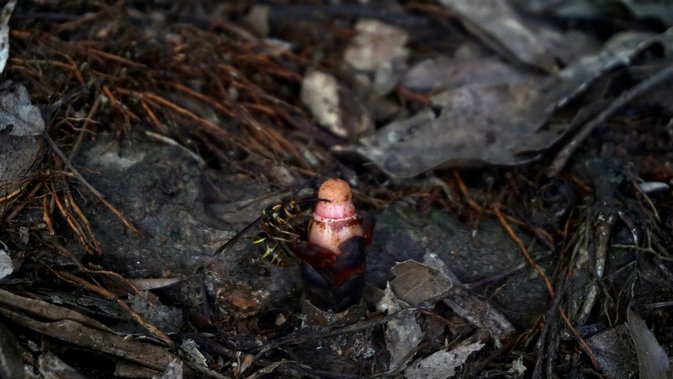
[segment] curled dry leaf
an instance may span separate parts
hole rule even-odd
[[[412,363],[404,372],[405,377],[410,378],[450,378],[456,374],[456,369],[465,363],[471,354],[480,350],[486,345],[481,342],[473,342],[475,343],[462,344],[450,351],[440,350],[423,359],[420,359]]]
[[[438,116],[432,110],[424,110],[408,119],[394,122],[379,130],[375,135],[362,138],[359,145],[354,146],[354,150],[371,160],[390,176],[401,178],[409,178],[440,166],[474,164],[480,162],[505,163],[520,162],[524,160],[513,156],[512,151],[520,147],[522,136],[530,137],[538,127],[523,116],[538,93],[533,85],[520,85],[502,85],[478,87],[464,87],[437,95],[433,100],[444,108]]]
[[[384,23],[377,20],[359,20],[355,27],[357,34],[345,52],[344,60],[358,72],[368,73],[372,74],[371,84],[377,94],[386,94],[393,89],[406,66],[406,62],[409,52],[405,46],[409,36],[405,30]]]
[[[404,366],[413,356],[424,335],[424,332],[418,322],[413,312],[400,312],[397,316],[386,324],[385,336],[386,346],[390,357],[389,364],[389,370],[399,369]],[[385,310],[389,313],[398,312],[403,309],[403,305],[393,292],[389,284],[384,291],[384,295],[377,305],[377,309]]]
[[[522,20],[506,1],[477,0],[441,0],[440,3],[457,15],[461,23],[484,43],[500,53],[504,57],[550,72],[557,71],[552,56],[538,39],[536,34],[525,25]]]
[[[302,83],[301,96],[302,101],[309,109],[319,124],[337,136],[346,139],[352,139],[359,136],[372,133],[374,126],[372,120],[362,104],[349,89],[341,85],[333,75],[316,70],[310,70],[306,74]]]
[[[32,104],[27,89],[20,85],[14,86],[9,82],[5,82],[0,87],[0,196],[11,194],[20,187],[20,181],[28,176],[30,170],[42,153],[44,142],[39,136],[44,132],[45,126],[39,109]]]
[[[653,333],[649,330],[643,319],[634,311],[629,307],[627,311],[627,320],[630,333],[636,348],[639,364],[640,378],[661,379],[670,379],[672,374],[669,357],[657,340]]]

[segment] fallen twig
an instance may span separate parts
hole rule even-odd
[[[565,166],[570,157],[588,135],[598,126],[604,122],[623,107],[638,97],[669,80],[673,78],[673,65],[669,65],[656,74],[651,76],[632,88],[624,92],[605,109],[583,127],[577,134],[556,156],[547,171],[547,176],[552,177],[557,176]]]

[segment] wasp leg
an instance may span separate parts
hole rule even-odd
[[[269,223],[262,224],[262,228],[267,235],[276,240],[286,242],[291,242],[296,240],[300,238],[300,234],[296,233],[296,228],[289,224],[284,225],[289,229],[282,228],[275,224]]]

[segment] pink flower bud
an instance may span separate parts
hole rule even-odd
[[[365,236],[361,222],[358,218],[352,200],[352,192],[348,183],[340,179],[332,178],[324,182],[319,189],[318,196],[319,200],[314,209],[313,216],[308,228],[308,241],[311,243],[332,251],[337,255],[341,253],[339,246],[345,241],[355,236]]]

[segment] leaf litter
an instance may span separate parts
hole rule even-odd
[[[572,368],[612,375],[640,370],[642,376],[665,376],[670,352],[671,225],[670,106],[666,104],[671,42],[669,19],[640,4],[625,4],[614,20],[602,18],[609,8],[569,2],[574,9],[539,0],[496,3],[450,0],[410,2],[297,4],[242,2],[216,6],[205,0],[197,5],[77,4],[16,3],[5,72],[3,121],[0,131],[0,161],[13,178],[3,181],[1,239],[3,243],[1,323],[11,326],[0,341],[0,356],[13,377],[21,377],[23,367],[46,376],[68,371],[70,376],[169,377],[353,377],[391,375],[410,377],[563,377]],[[296,263],[285,269],[270,266],[254,253],[247,234],[215,257],[216,248],[249,225],[252,235],[260,211],[288,196],[311,196],[310,182],[337,175],[354,185],[356,203],[378,220],[368,258],[363,303],[339,315],[321,311],[302,298],[302,282]],[[618,349],[622,360],[605,352]],[[12,338],[18,324],[25,333]]]

